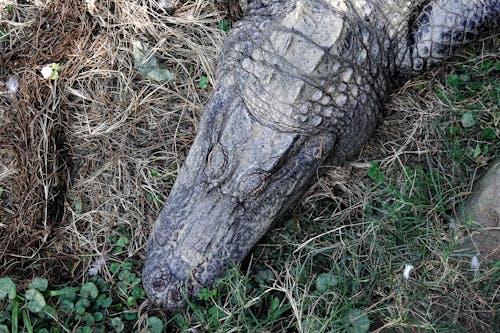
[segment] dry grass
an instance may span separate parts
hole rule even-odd
[[[108,252],[107,237],[122,226],[132,232],[129,254],[133,256],[142,250],[148,233],[161,205],[147,194],[166,196],[196,130],[197,118],[210,91],[198,89],[198,78],[205,74],[213,84],[215,60],[221,47],[224,33],[216,28],[223,14],[207,1],[191,1],[179,6],[175,16],[153,10],[148,6],[127,1],[96,1],[93,7],[87,7],[84,2],[64,1],[49,1],[42,6],[18,5],[12,13],[3,13],[2,26],[9,27],[10,38],[0,44],[7,52],[1,54],[3,83],[12,75],[19,79],[19,90],[14,96],[3,88],[1,104],[2,125],[0,135],[2,142],[0,180],[4,191],[2,203],[0,247],[2,251],[0,266],[4,274],[20,273],[23,269],[28,275],[44,273],[51,277],[76,278],[75,273],[80,274],[93,256],[106,256]],[[159,83],[143,79],[133,66],[132,40],[146,41],[162,64],[175,74],[174,81]],[[39,72],[42,66],[54,62],[62,63],[58,81],[44,81]],[[49,273],[55,265],[61,272]],[[153,170],[163,177],[151,177]]]
[[[16,95],[6,91],[2,91],[2,124],[0,135],[3,144],[0,152],[2,164],[2,184],[5,184],[5,200],[2,200],[2,214],[3,230],[1,240],[2,255],[1,260],[6,273],[27,265],[33,265],[37,268],[42,265],[44,270],[51,271],[50,266],[46,266],[38,260],[40,252],[51,243],[65,214],[63,206],[67,182],[67,174],[69,170],[65,147],[67,118],[64,112],[64,100],[60,94],[59,82],[52,84],[41,79],[38,72],[41,68],[40,64],[63,61],[73,50],[73,41],[87,38],[89,32],[86,26],[80,23],[79,11],[74,11],[69,2],[62,2],[60,6],[48,5],[40,14],[29,7],[22,7],[15,13],[1,13],[23,23],[14,26],[10,32],[13,38],[0,43],[5,50],[2,54],[2,76],[15,76],[20,84]]]
[[[110,239],[122,232],[129,234],[128,257],[140,262],[149,231],[171,187],[195,134],[199,116],[211,90],[199,88],[198,79],[205,74],[213,85],[215,65],[225,33],[215,27],[222,19],[236,14],[234,3],[221,7],[204,0],[176,1],[175,15],[153,9],[155,2],[115,0],[80,1],[60,0],[16,5],[12,12],[2,12],[0,28],[8,28],[10,36],[0,41],[0,185],[4,191],[0,203],[0,276],[14,276],[20,279],[46,275],[54,284],[81,281],[87,268],[99,257],[106,259],[102,271],[107,277],[107,264],[115,260]],[[307,267],[308,257],[328,254],[327,262],[342,262],[345,257],[354,257],[368,267],[383,267],[388,276],[412,256],[406,253],[385,261],[367,257],[384,253],[372,238],[396,228],[381,218],[380,224],[360,219],[374,198],[385,195],[381,189],[372,190],[373,181],[366,176],[369,161],[378,161],[396,186],[403,187],[407,178],[403,166],[430,165],[443,174],[457,175],[455,182],[443,184],[443,192],[457,191],[457,200],[471,191],[472,184],[493,154],[473,160],[467,173],[456,169],[457,165],[442,153],[449,148],[431,127],[447,106],[435,95],[436,77],[441,79],[449,68],[445,67],[410,81],[394,95],[387,106],[388,116],[355,161],[342,166],[324,166],[318,181],[283,223],[279,224],[256,250],[254,261],[273,268],[273,261],[287,259],[275,268],[276,281],[266,292],[284,293],[292,308],[286,320],[302,328],[304,318],[313,317],[321,302],[305,306],[312,282],[304,286],[288,267]],[[450,287],[450,294],[437,293],[428,295],[428,305],[421,301],[408,311],[407,304],[414,302],[412,293],[395,278],[386,290],[375,290],[372,306],[366,309],[383,319],[386,327],[400,327],[407,315],[425,321],[429,312],[439,312],[463,299],[469,300],[459,306],[464,327],[474,327],[483,317],[479,312],[491,313],[498,302],[498,295],[489,300],[468,283],[471,279],[459,272],[465,261],[445,262],[439,249],[430,248],[429,257],[416,270],[434,272],[436,288]],[[158,60],[176,75],[170,83],[145,80],[134,68],[132,46],[134,39],[147,43]],[[42,66],[53,62],[62,63],[58,80],[49,82],[39,75]],[[443,227],[443,233],[432,237],[453,240],[435,207],[426,214]],[[12,75],[19,80],[19,89],[15,95],[7,91],[5,83]],[[453,112],[462,112],[467,104],[481,103],[481,95],[451,107]],[[452,218],[459,214],[457,202],[451,201],[441,208]],[[361,271],[346,272],[348,278],[361,279]],[[494,55],[484,53],[477,56],[477,62]],[[497,117],[493,106],[485,112]],[[382,316],[378,304],[386,304]],[[490,39],[485,44],[498,48]],[[297,230],[294,236],[287,230]],[[393,321],[387,321],[389,312]]]

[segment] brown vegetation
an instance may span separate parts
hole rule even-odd
[[[0,75],[4,84],[12,76],[19,81],[19,88],[14,95],[4,85],[1,93],[0,116],[2,125],[0,129],[0,181],[4,191],[0,205],[0,264],[2,274],[24,276],[43,274],[56,280],[72,278],[90,262],[92,256],[106,255],[105,238],[122,226],[132,231],[131,256],[142,251],[149,230],[162,203],[149,198],[165,198],[193,136],[201,105],[210,92],[198,88],[199,76],[206,75],[214,83],[213,71],[224,33],[216,28],[221,19],[219,12],[209,2],[199,1],[186,3],[178,8],[175,16],[156,11],[148,6],[126,1],[79,2],[53,0],[39,6],[17,4],[11,13],[2,12],[2,26],[9,29],[10,37],[0,41],[2,50]],[[176,76],[172,82],[155,82],[143,79],[133,66],[132,40],[144,41],[159,59]],[[46,81],[40,74],[41,67],[51,63],[60,63],[59,79]],[[152,177],[153,171],[162,177]]]

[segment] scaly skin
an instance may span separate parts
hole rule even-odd
[[[184,305],[183,293],[192,294],[209,285],[227,269],[229,262],[240,262],[276,220],[303,194],[315,177],[318,167],[326,161],[340,162],[357,152],[371,134],[382,115],[381,106],[396,76],[413,71],[421,71],[453,54],[456,48],[471,40],[486,26],[499,26],[500,0],[437,0],[426,4],[421,1],[303,0],[288,1],[270,0],[249,1],[247,16],[237,23],[228,36],[218,70],[218,83],[202,117],[196,139],[150,237],[143,276],[144,286],[149,297],[169,311],[175,311]]]

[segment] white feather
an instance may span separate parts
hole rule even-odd
[[[475,271],[477,271],[479,268],[480,264],[479,253],[477,253],[471,260],[470,264],[472,269]]]
[[[411,264],[405,264],[403,273],[403,277],[407,280],[409,279],[410,273],[414,268],[415,267]]]

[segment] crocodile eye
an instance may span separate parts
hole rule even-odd
[[[266,177],[266,175],[264,172],[256,171],[244,176],[241,181],[238,188],[239,192],[243,195],[250,195],[258,193],[264,186]]]
[[[214,178],[218,178],[222,175],[226,168],[227,162],[227,155],[223,147],[219,145],[215,145],[212,149],[209,154],[207,160],[207,167],[208,175]]]

